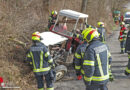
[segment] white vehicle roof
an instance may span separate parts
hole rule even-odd
[[[54,33],[52,32],[42,32],[44,33],[40,33],[40,35],[43,39],[41,42],[45,44],[46,46],[53,45],[57,44],[66,40],[68,40],[68,38],[62,36]]]
[[[82,18],[88,18],[88,16],[89,15],[85,14],[75,11],[67,9],[63,9],[65,10],[60,10],[59,15],[65,16],[68,17],[75,19]]]

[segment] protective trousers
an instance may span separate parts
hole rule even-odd
[[[107,85],[108,84],[102,84],[100,85],[90,85],[86,86],[86,90],[108,90]]]
[[[125,42],[127,41],[124,40],[122,41],[120,41],[121,53],[125,53]]]
[[[128,53],[128,63],[127,67],[129,71],[130,74],[130,53]]]
[[[35,73],[35,75],[37,82],[38,86],[38,90],[44,90],[44,84],[46,80],[47,90],[54,90],[53,85],[53,80],[52,82],[50,75],[50,71],[49,73],[45,75],[36,75]],[[43,76],[45,77],[45,81],[43,81]]]

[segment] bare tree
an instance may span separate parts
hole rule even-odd
[[[83,14],[86,10],[86,8],[88,0],[82,0],[81,12],[83,12]]]

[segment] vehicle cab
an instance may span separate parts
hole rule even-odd
[[[79,44],[81,44],[81,43],[80,39],[75,37],[75,35],[79,34],[80,33],[77,33],[77,31],[81,31],[80,32],[81,35],[82,30],[86,29],[86,27],[88,15],[86,14],[71,10],[67,9],[63,9],[65,10],[60,10],[56,21],[54,25],[54,27],[53,25],[51,30],[50,28],[50,31],[65,37],[69,39],[68,40],[66,44],[66,51],[69,51],[71,48],[72,46],[72,52],[74,52]]]
[[[83,30],[86,29],[86,25],[88,16],[89,15],[81,13],[76,11],[65,9],[59,11],[57,19],[54,25],[50,26],[52,27],[48,29],[51,31],[44,32],[39,35],[44,39],[41,42],[45,44],[48,48],[52,57],[55,62],[56,66],[55,70],[56,72],[56,80],[59,80],[64,77],[64,76],[67,71],[67,65],[73,62],[73,53],[71,52],[74,48],[74,51],[79,43],[79,38],[78,40],[75,36],[77,29],[79,30]],[[68,64],[64,65],[63,62]]]

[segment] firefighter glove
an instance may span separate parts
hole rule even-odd
[[[109,79],[111,82],[114,81],[114,76],[113,75],[109,75]]]
[[[78,75],[77,78],[77,80],[81,80],[82,79],[82,75]]]
[[[129,73],[125,71],[125,75],[127,76],[130,75],[130,73]]]
[[[111,70],[109,70],[109,79],[111,82],[114,81],[114,77],[111,72]]]

